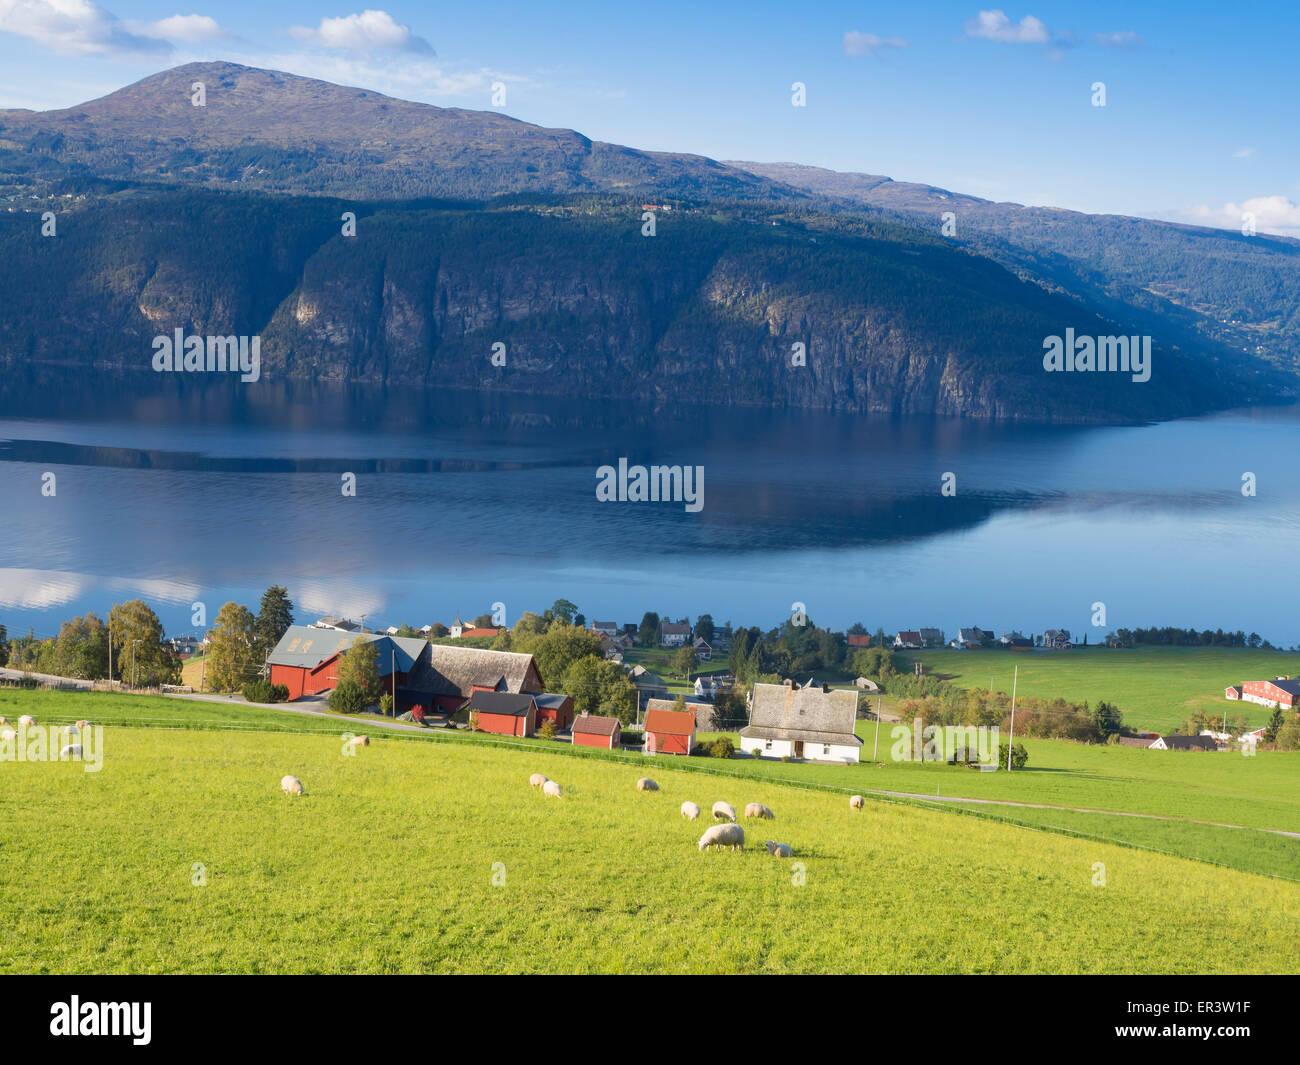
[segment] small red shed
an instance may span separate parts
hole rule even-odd
[[[617,718],[586,714],[581,714],[573,721],[572,732],[572,741],[574,745],[614,749],[621,745],[621,725]]]
[[[668,754],[689,755],[694,746],[696,720],[694,712],[663,709],[652,706],[647,710],[644,727],[645,745],[644,749],[646,754]]]
[[[467,705],[470,714],[477,713],[477,727],[479,731],[497,734],[525,737],[533,735],[536,729],[537,707],[534,697],[530,695],[475,690]]]

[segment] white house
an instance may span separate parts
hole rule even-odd
[[[740,731],[741,750],[758,757],[791,758],[820,761],[859,762],[861,741],[854,732],[858,695],[854,690],[823,691],[820,687],[802,687],[756,683],[753,688],[749,725]]]
[[[684,645],[690,637],[691,630],[689,624],[682,623],[665,622],[661,624],[662,646],[669,647],[679,647]]]

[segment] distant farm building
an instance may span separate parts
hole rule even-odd
[[[893,645],[894,649],[921,649],[924,645],[923,639],[919,631],[911,630],[898,632],[894,638]]]
[[[849,633],[847,639],[847,644],[849,648],[865,648],[870,646],[871,642],[871,637],[866,634],[855,634]]]
[[[854,732],[858,693],[852,690],[823,691],[820,687],[765,684],[754,684],[749,725],[740,731],[741,749],[756,756],[849,762],[859,762],[861,741]]]
[[[557,730],[566,730],[573,724],[575,711],[574,700],[572,696],[554,693],[532,693],[537,707],[537,725],[539,729],[548,722],[552,722]]]
[[[1289,677],[1283,677],[1272,680],[1246,682],[1242,685],[1240,698],[1245,701],[1249,701],[1272,708],[1294,709],[1300,696],[1300,679],[1293,679]]]
[[[1043,647],[1061,650],[1068,649],[1072,646],[1070,633],[1066,630],[1056,629],[1047,629],[1043,635]]]
[[[1218,749],[1216,742],[1211,736],[1205,735],[1190,736],[1184,735],[1172,734],[1157,739],[1150,745],[1150,749],[1165,750],[1203,750],[1214,751]]]
[[[1243,692],[1242,686],[1230,686],[1225,689],[1225,698],[1229,700],[1241,700]]]
[[[666,647],[677,647],[685,645],[689,639],[691,634],[690,624],[665,622],[661,626],[661,644]]]
[[[571,732],[572,743],[576,745],[609,749],[617,749],[621,743],[621,725],[617,718],[586,714],[582,714],[574,719]]]
[[[666,700],[652,700],[647,709],[644,725],[645,744],[644,749],[646,754],[666,754],[689,755],[694,746],[696,730],[696,715],[689,710],[683,711],[664,708],[661,704]]]
[[[336,686],[338,662],[342,654],[356,641],[374,644],[380,675],[389,684],[395,670],[397,687],[405,686],[420,657],[429,646],[424,640],[363,633],[353,633],[337,628],[293,625],[288,629],[268,658],[271,684],[284,684],[291,700],[332,690]]]

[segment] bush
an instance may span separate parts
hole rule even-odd
[[[1014,742],[1011,746],[1011,769],[1023,769],[1028,763],[1028,754],[1022,743]],[[1001,768],[1005,770],[1007,763],[1005,744],[999,743],[995,750],[994,763]]]
[[[735,752],[734,744],[730,738],[725,735],[716,739],[709,744],[707,748],[708,753],[711,757],[718,758],[729,759],[733,757]]]
[[[548,719],[538,730],[538,736],[543,739],[550,740],[554,739],[558,730],[555,721]]]
[[[380,709],[383,716],[391,716],[393,708],[393,695],[386,693],[380,697]]]
[[[329,706],[332,711],[348,714],[358,713],[366,707],[366,694],[354,680],[343,680],[337,686],[329,697]]]
[[[242,689],[243,696],[248,702],[267,703],[275,701],[273,687],[267,680],[259,678],[244,685]]]
[[[425,712],[422,706],[417,705],[413,707],[410,713],[411,720],[418,724],[422,724],[425,717]]]
[[[274,702],[288,701],[290,693],[287,685],[281,684],[273,684],[271,687],[272,696],[271,701]]]

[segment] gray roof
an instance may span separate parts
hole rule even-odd
[[[470,710],[492,714],[519,716],[526,716],[535,706],[532,695],[503,692],[489,692],[477,691],[472,694],[468,704]]]
[[[661,630],[664,635],[689,635],[690,631],[690,625],[686,623],[665,622],[661,624]]]
[[[575,718],[571,731],[575,734],[587,734],[611,737],[622,728],[617,718],[596,715],[582,714]]]
[[[438,644],[428,644],[428,652],[408,679],[408,687],[413,691],[445,696],[458,695],[468,697],[475,686],[520,693],[528,681],[530,667],[534,665],[532,654]]]
[[[395,637],[368,633],[353,633],[307,626],[292,625],[285,633],[268,659],[271,664],[311,669],[359,641],[376,643],[380,675],[389,675],[394,664],[399,672],[409,673],[427,646],[423,639]]]
[[[560,708],[567,702],[572,700],[572,696],[560,693],[524,693],[532,695],[538,707],[543,708]]]
[[[846,690],[824,692],[819,688],[802,688],[794,690],[788,686],[756,683],[754,687],[749,725],[740,732],[741,737],[861,745],[861,741],[854,733],[857,705],[857,692]]]

